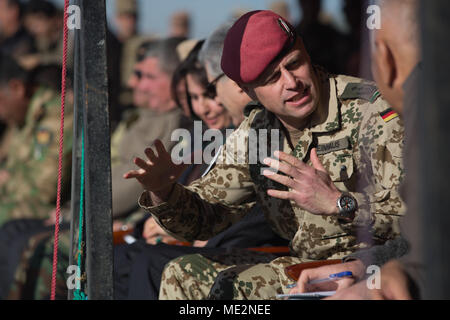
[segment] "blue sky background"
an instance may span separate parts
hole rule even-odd
[[[239,8],[244,8],[249,10],[264,9],[268,8],[272,0],[138,0],[140,11],[139,31],[146,33],[151,33],[160,36],[167,36],[169,18],[173,12],[179,10],[185,10],[190,13],[193,21],[191,36],[195,38],[203,38],[210,34],[217,26],[224,22],[230,17],[233,10]],[[342,0],[322,0],[324,11],[332,17],[335,25],[342,30],[346,29],[345,19],[342,13]],[[297,0],[286,0],[290,8],[292,17],[294,23],[298,22],[301,18],[301,11],[298,6]],[[106,0],[108,17],[112,18],[114,14],[115,0]],[[65,0],[51,0],[62,7]],[[111,29],[114,30],[114,26],[113,19],[108,19]]]

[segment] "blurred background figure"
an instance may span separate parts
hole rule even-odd
[[[115,21],[117,28],[117,37],[119,41],[123,43],[137,35],[137,23],[138,19],[137,10],[137,5],[136,0],[116,0],[116,8]]]
[[[240,18],[243,15],[250,11],[250,9],[241,7],[240,7],[232,10],[230,17],[231,20],[236,20]]]
[[[138,11],[138,4],[136,0],[115,0],[115,12],[116,34],[118,40],[120,44],[120,60],[119,64],[120,73],[119,102],[120,108],[114,108],[119,114],[133,107],[133,90],[129,85],[129,80],[132,75],[134,66],[136,62],[136,53],[142,44],[152,39],[153,37],[146,35],[142,35],[138,33],[137,27],[139,19]]]
[[[22,22],[23,12],[23,7],[19,0],[0,0],[0,52],[10,56],[17,57],[26,54],[32,53],[34,50],[33,38],[24,27]]]
[[[171,16],[170,21],[170,27],[169,36],[174,37],[189,37],[191,32],[191,18],[189,13],[185,11],[177,11]]]
[[[279,1],[275,1],[270,4],[269,9],[270,10],[276,13],[291,23],[292,23],[292,17],[291,19],[290,9],[288,3],[285,1],[281,0]]]
[[[36,48],[36,53],[30,54],[20,58],[19,62],[21,66],[29,70],[39,65],[46,65],[55,64],[62,65],[63,55],[63,12],[59,9],[51,2],[44,0],[30,0],[26,5],[25,9],[24,22],[25,26],[28,31],[34,38],[34,44]],[[68,55],[68,66],[71,67],[73,63],[73,49],[72,40],[69,40]]]
[[[322,4],[321,0],[299,0],[298,2],[302,12],[302,18],[300,22],[296,27],[296,31],[303,39],[304,44],[311,57],[313,64],[317,64],[326,68],[329,72],[341,74],[345,72],[342,61],[344,43],[342,34],[335,28],[331,24],[323,22],[320,18],[322,8]]]
[[[366,55],[369,60],[365,61],[365,65],[361,60],[361,49],[363,33],[362,30],[366,30],[368,28],[363,28],[363,8],[368,7],[363,4],[367,1],[357,0],[345,0],[344,3],[343,9],[349,28],[349,32],[344,35],[344,41],[345,45],[343,46],[344,54],[344,60],[342,60],[343,66],[345,69],[345,74],[364,77],[365,78],[370,77],[370,53]],[[364,43],[368,51],[369,49],[368,43]]]

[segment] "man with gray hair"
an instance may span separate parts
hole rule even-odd
[[[237,128],[244,119],[244,108],[252,100],[235,82],[225,75],[221,67],[222,52],[226,35],[228,31],[235,21],[230,21],[222,25],[214,31],[206,41],[200,53],[199,59],[205,67],[206,70],[210,88],[216,88],[217,98],[222,105],[228,110],[232,118],[233,124]]]

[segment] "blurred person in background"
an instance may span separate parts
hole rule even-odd
[[[25,5],[24,22],[27,31],[32,34],[34,38],[34,42],[37,52],[20,58],[19,62],[25,69],[31,69],[41,64],[43,65],[54,64],[62,65],[63,59],[63,12],[57,8],[54,4],[46,0],[31,0]],[[73,41],[69,37],[68,50],[68,66],[72,68],[73,62]]]
[[[23,4],[18,0],[0,0],[0,52],[15,58],[19,57],[25,54],[31,54],[34,50],[33,38],[23,26]]]
[[[282,0],[278,0],[270,3],[269,7],[269,11],[270,10],[276,13],[282,17],[287,21],[291,23],[292,23],[291,15],[289,6],[287,2]]]
[[[172,37],[189,37],[191,32],[191,17],[189,13],[185,11],[175,11],[170,18],[169,31],[169,35]]]
[[[1,150],[6,146],[6,157],[0,166],[0,247],[0,298],[6,298],[22,253],[30,236],[48,229],[45,223],[53,211],[56,200],[60,118],[60,86],[61,68],[57,66],[42,66],[35,69],[30,73],[22,69],[12,59],[2,55],[0,59],[0,117],[8,122],[8,133],[1,141]],[[62,191],[61,198],[63,203],[70,198],[70,178],[73,117],[72,113],[73,95],[68,87],[66,106],[64,136],[65,134],[62,174]]]
[[[322,8],[322,0],[297,0],[302,11],[302,18],[300,22],[295,28],[297,32],[302,38],[306,49],[310,55],[313,64],[317,64],[325,68],[330,72],[336,74],[345,73],[340,58],[342,55],[342,46],[344,45],[341,33],[329,23],[325,23],[321,20],[320,16]]]

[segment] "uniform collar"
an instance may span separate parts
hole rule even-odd
[[[338,87],[336,79],[328,73],[320,68],[316,67],[316,73],[318,77],[321,98],[320,99],[319,106],[313,114],[311,119],[310,130],[316,133],[323,133],[335,131],[341,128],[340,116],[339,115],[340,103],[338,99]]]

